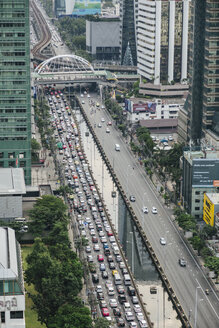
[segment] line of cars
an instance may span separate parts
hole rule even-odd
[[[87,244],[85,249],[93,283],[95,286],[97,300],[103,317],[108,318],[115,327],[147,327],[147,323],[145,319],[140,305],[127,270],[126,265],[123,261],[116,240],[106,217],[103,205],[98,195],[92,178],[89,171],[82,152],[79,141],[77,127],[73,119],[68,113],[66,107],[68,107],[62,94],[58,93],[49,97],[49,101],[51,106],[51,113],[55,119],[52,124],[58,131],[57,143],[60,139],[65,147],[60,155],[62,163],[64,156],[65,164],[65,172],[68,185],[74,189],[75,196],[69,201],[77,216],[78,227],[82,237],[86,240]],[[60,97],[61,101],[57,101],[57,94]],[[60,131],[56,128],[61,125]],[[83,155],[80,159],[79,153]],[[69,140],[66,139],[67,135]]]

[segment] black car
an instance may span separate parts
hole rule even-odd
[[[117,326],[120,327],[125,327],[125,323],[124,319],[118,317],[116,318],[117,324]]]
[[[117,317],[121,317],[121,310],[118,308],[114,308],[113,311],[114,316]]]
[[[129,296],[135,296],[136,294],[135,290],[132,286],[128,286],[128,288],[127,288]]]
[[[112,270],[116,269],[115,268],[115,266],[114,262],[110,262],[109,264],[109,268]]]
[[[92,274],[92,280],[94,283],[98,283],[99,281],[99,276],[96,274]]]
[[[125,295],[119,295],[118,298],[119,302],[122,304],[126,302],[127,300]]]

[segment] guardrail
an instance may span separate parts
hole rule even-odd
[[[130,203],[116,175],[112,166],[109,161],[103,148],[100,143],[94,130],[88,118],[88,117],[81,104],[78,97],[76,95],[76,99],[79,105],[82,114],[88,126],[90,131],[92,134],[96,144],[107,167],[110,173],[112,178],[118,189],[126,205],[132,219],[134,221],[138,231],[157,270],[160,277],[165,288],[166,289],[175,309],[182,323],[183,327],[188,328],[192,328],[192,327],[178,299],[168,279],[165,274],[163,269],[153,249],[151,244],[148,239],[135,213],[132,208]],[[147,319],[148,317],[146,311],[145,311]],[[123,250],[121,253],[124,255]],[[131,275],[131,276],[133,280],[133,276]],[[121,250],[121,245],[120,248]]]

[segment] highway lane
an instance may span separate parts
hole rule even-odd
[[[91,114],[89,99],[85,96],[83,99],[85,103],[83,106],[87,112],[91,122],[97,126],[100,121],[103,127],[95,128],[97,135],[112,165],[114,164],[114,169],[124,189],[129,195],[133,194],[136,198],[136,202],[131,204],[144,229],[153,247],[155,252],[167,275],[169,280],[187,315],[191,320],[192,325],[194,325],[196,308],[197,304],[197,327],[218,327],[219,319],[218,313],[219,309],[218,297],[214,293],[198,265],[172,222],[170,217],[166,210],[160,202],[150,183],[140,169],[131,153],[118,132],[114,127],[109,127],[111,132],[106,134],[106,122],[111,120],[108,114],[105,110],[97,110]],[[187,262],[187,267],[183,268],[179,266],[178,261],[180,257],[184,257]],[[142,215],[141,209],[143,204],[148,207],[150,213]],[[161,246],[159,241],[161,237],[165,237],[167,244],[166,246]],[[121,149],[120,153],[115,151],[115,144],[120,143]],[[156,207],[158,211],[157,216],[151,213],[152,206]],[[206,296],[204,291],[207,287],[211,290],[210,295]],[[91,95],[94,100],[100,102],[100,98],[95,98]],[[105,123],[101,122],[101,117],[105,117]],[[197,294],[197,303],[196,301],[196,292]]]

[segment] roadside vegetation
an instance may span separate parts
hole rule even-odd
[[[68,237],[68,217],[66,213],[67,208],[61,199],[53,196],[44,196],[38,200],[30,212],[30,222],[29,227],[31,232],[37,237],[33,246],[33,251],[26,257],[27,267],[25,271],[25,279],[28,286],[34,285],[35,292],[30,292],[29,295],[34,304],[34,308],[37,312],[39,321],[49,328],[75,327],[88,328],[92,327],[92,321],[89,309],[83,305],[82,300],[77,296],[82,288],[83,267],[76,254],[70,248],[70,243]]]
[[[86,52],[86,18],[64,17],[58,19],[55,23],[57,27],[62,39],[71,51],[75,53],[75,55],[81,56],[91,62],[92,61],[92,57]]]
[[[185,231],[190,231],[193,233],[193,237],[189,238],[189,242],[192,244],[193,249],[197,251],[197,255],[201,256],[204,260],[204,264],[209,270],[214,272],[218,279],[219,273],[219,258],[213,255],[213,253],[207,245],[207,241],[211,239],[217,232],[216,228],[208,225],[204,226],[202,230],[199,230],[194,217],[188,214],[184,211],[176,207],[174,213],[176,217],[176,220],[181,228]]]
[[[46,12],[48,16],[52,18],[53,16],[54,18],[53,7],[53,0],[40,0],[40,1],[45,9]]]

